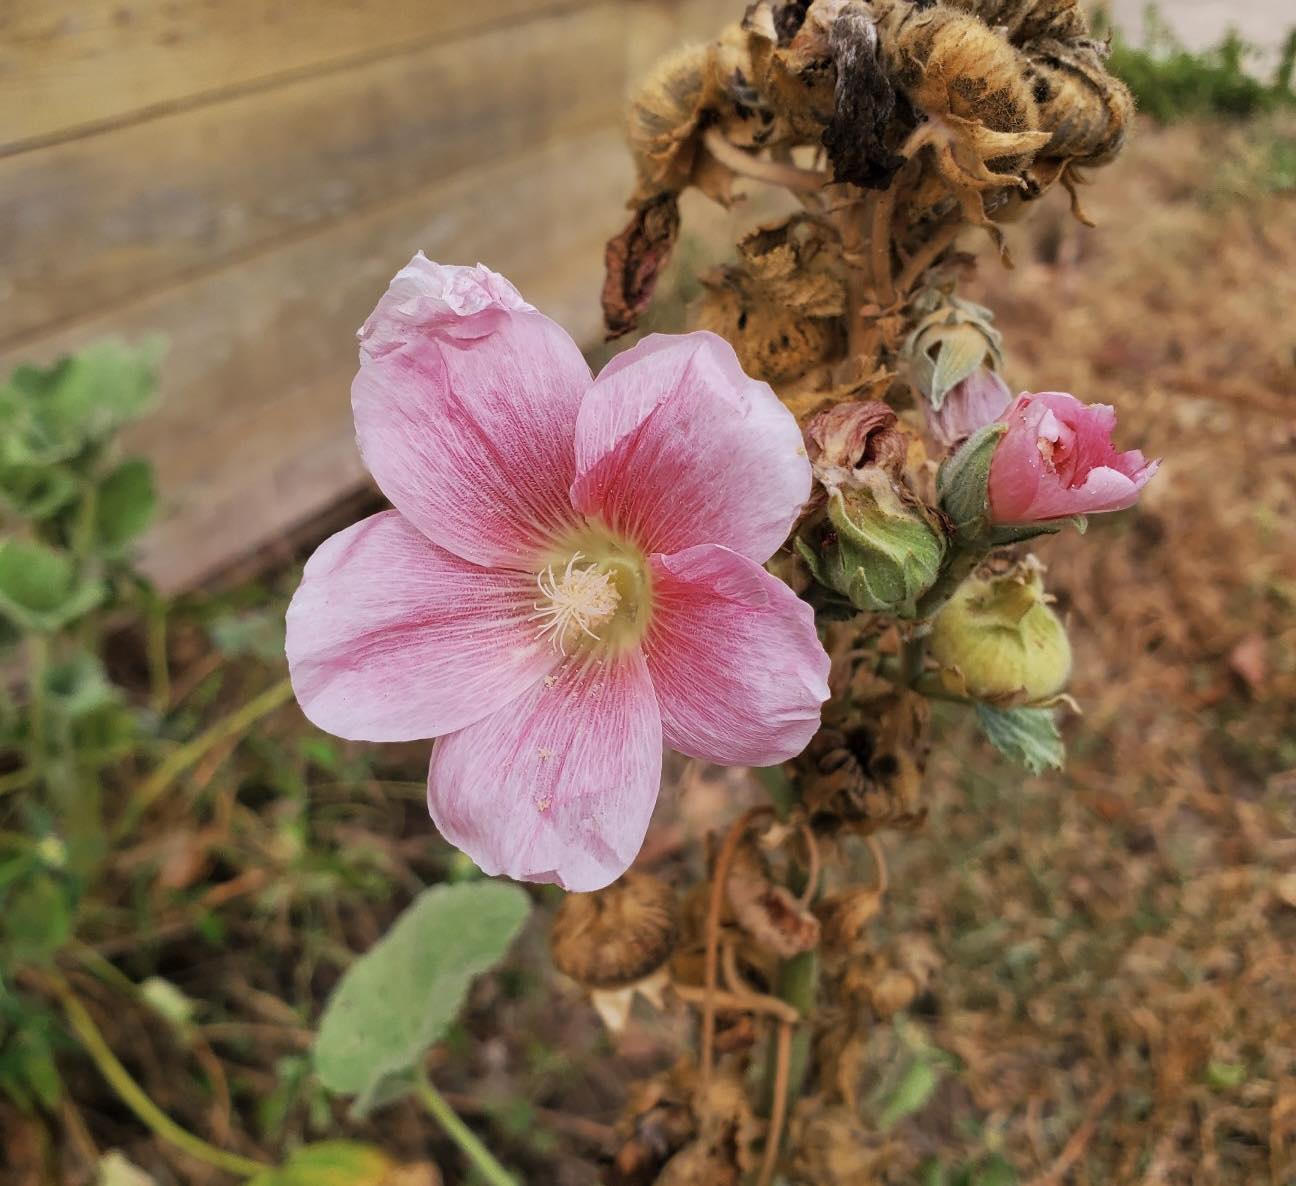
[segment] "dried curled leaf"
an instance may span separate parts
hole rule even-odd
[[[622,1121],[618,1126],[623,1142],[605,1174],[605,1186],[654,1186],[665,1164],[696,1134],[696,1123],[689,1104],[689,1093],[683,1089],[678,1071],[659,1076],[638,1085],[633,1091]]]
[[[821,221],[803,213],[775,223],[758,227],[745,234],[736,242],[746,286],[766,300],[807,316],[821,318],[842,316],[846,303],[846,284],[840,261],[840,245],[835,232]]]
[[[912,1160],[912,1154],[902,1143],[864,1128],[855,1110],[817,1096],[801,1100],[793,1111],[789,1132],[789,1148],[793,1151],[789,1168],[791,1181],[800,1186],[879,1186],[896,1179],[892,1175]]]
[[[697,327],[724,336],[734,347],[746,373],[774,384],[794,380],[839,351],[845,335],[839,319],[808,316],[766,298],[740,269],[722,267],[702,278],[705,291],[694,318]]]
[[[820,922],[787,888],[772,879],[768,866],[755,844],[749,840],[740,846],[731,865],[726,882],[726,893],[736,921],[762,947],[785,959],[816,947],[820,937]]]
[[[868,926],[878,915],[881,909],[882,893],[876,887],[848,886],[821,899],[813,908],[821,924],[825,951],[839,953],[850,952],[858,947]]]
[[[607,244],[605,255],[605,278],[602,296],[604,319],[609,339],[634,330],[640,316],[650,302],[660,274],[670,257],[679,229],[678,203],[674,194],[666,193],[650,199],[638,208],[624,230]]]

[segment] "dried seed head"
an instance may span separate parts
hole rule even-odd
[[[556,967],[577,982],[591,989],[618,989],[642,981],[669,961],[677,940],[676,900],[673,890],[658,878],[632,870],[608,888],[589,894],[567,894],[556,915],[551,936],[551,948]]]
[[[1097,166],[1111,162],[1121,149],[1134,117],[1134,101],[1126,85],[1109,73],[1106,66],[1107,47],[1098,41],[1037,41],[1026,53],[1027,65],[1024,76],[1031,86],[1040,110],[1040,127],[1053,135],[1039,155],[1041,159],[1070,161],[1078,165]]]
[[[1026,45],[1040,38],[1067,40],[1086,36],[1089,30],[1078,0],[944,0],[948,6],[979,17],[987,26],[1002,29],[1006,37],[1015,45]]]
[[[1039,128],[1037,106],[1022,75],[1022,61],[1010,42],[978,18],[938,3],[927,8],[902,3],[891,5],[878,26],[891,75],[916,107],[930,116],[949,115],[981,125],[994,133],[1030,133]],[[988,162],[998,172],[1012,172],[1009,162]]]

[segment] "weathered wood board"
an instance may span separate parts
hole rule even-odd
[[[626,77],[620,56],[605,51],[619,42],[626,26],[623,4],[601,3],[455,42],[424,47],[416,51],[112,129],[35,151],[0,158],[0,270],[0,347],[29,338],[44,328],[184,277],[215,259],[237,258],[285,236],[310,232],[374,204],[390,202],[466,167],[516,153],[608,117],[610,96],[618,95]]]
[[[61,136],[168,105],[195,103],[203,98],[271,84],[291,75],[341,67],[397,49],[446,41],[470,31],[560,7],[562,0],[374,0],[80,0],[6,0],[0,8],[0,147]]]

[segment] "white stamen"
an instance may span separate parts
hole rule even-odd
[[[610,575],[593,567],[576,568],[577,563],[583,558],[583,553],[576,552],[569,560],[561,576],[556,575],[553,564],[537,576],[537,585],[545,601],[534,605],[536,611],[529,620],[542,622],[539,632],[541,637],[549,637],[562,653],[566,654],[566,640],[572,628],[595,640],[599,636],[590,628],[604,623],[615,614],[620,601],[620,595]]]

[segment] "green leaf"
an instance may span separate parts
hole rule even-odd
[[[208,632],[216,648],[228,658],[253,657],[266,662],[283,662],[285,650],[285,619],[281,608],[277,611],[257,610],[222,617],[209,624]]]
[[[0,390],[0,422],[8,427],[4,443],[5,456],[12,462],[47,463],[69,460],[89,445],[106,440],[123,425],[139,417],[151,404],[156,384],[155,373],[161,350],[156,339],[134,348],[113,340],[92,344],[75,355],[62,358],[49,367],[20,366]]]
[[[0,612],[15,625],[26,630],[45,632],[55,631],[94,608],[104,597],[105,589],[101,582],[79,580],[74,561],[68,554],[34,542],[10,537],[0,541]]]
[[[116,554],[147,528],[155,512],[156,498],[152,465],[146,459],[136,458],[123,462],[100,483],[95,506],[97,543],[106,554]]]
[[[71,935],[74,905],[62,879],[42,870],[36,870],[7,893],[0,905],[0,915],[4,952],[11,964],[47,964]]]
[[[66,466],[55,464],[32,464],[14,463],[0,466],[0,500],[17,514],[31,521],[39,521],[51,517],[76,498],[80,485],[75,474]]]
[[[1065,763],[1065,747],[1058,730],[1053,711],[1045,708],[1024,707],[1009,709],[997,709],[985,704],[977,704],[976,709],[979,723],[986,737],[1001,753],[1037,775],[1047,769],[1062,769]]]
[[[441,1038],[460,1010],[472,979],[501,960],[526,917],[530,901],[519,887],[495,880],[426,889],[400,916],[386,935],[346,972],[324,1010],[315,1050],[315,1066],[323,1084],[334,1093],[356,1095],[356,1112],[363,1114],[381,1098],[390,1100],[392,1089],[403,1090],[428,1048]]]
[[[942,1076],[940,1069],[931,1061],[920,1057],[910,1064],[896,1088],[885,1102],[878,1119],[879,1129],[886,1131],[895,1126],[899,1121],[923,1108],[936,1090]]]
[[[75,721],[119,700],[120,694],[109,681],[102,665],[96,656],[81,651],[68,660],[52,665],[45,674],[45,693],[50,711],[62,720]]]

